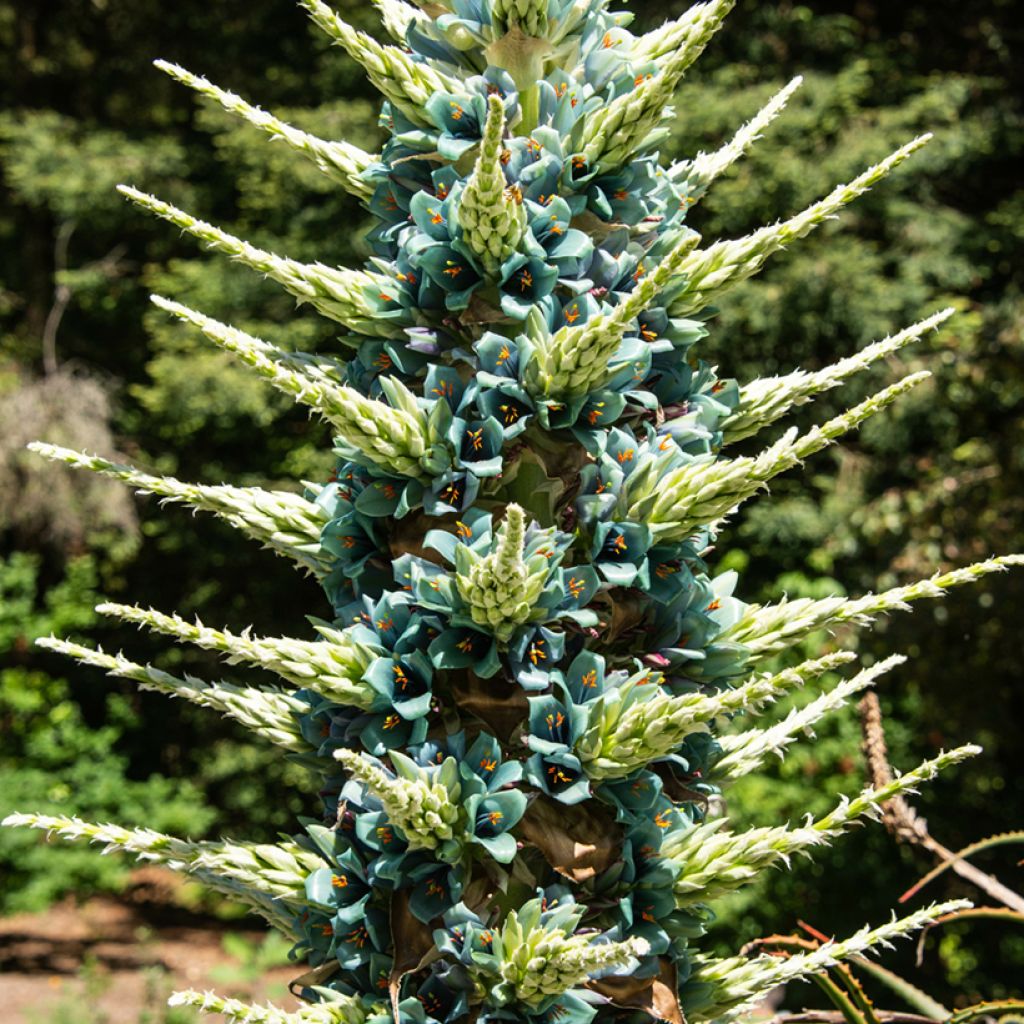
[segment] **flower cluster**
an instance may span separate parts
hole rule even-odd
[[[277,1021],[344,1020],[374,1024],[492,1022],[699,1021],[745,1007],[779,981],[813,974],[832,956],[851,955],[929,920],[928,913],[786,961],[692,956],[710,913],[704,902],[793,853],[832,838],[883,801],[974,751],[955,750],[797,830],[777,825],[736,835],[709,814],[719,785],[785,748],[795,735],[895,664],[893,658],[840,683],[779,724],[722,735],[717,728],[850,661],[842,652],[772,674],[757,665],[831,623],[859,622],[1011,564],[1002,558],[874,596],[750,606],[735,596],[736,573],[713,571],[711,554],[729,515],[771,481],[879,411],[928,376],[915,373],[802,436],[791,430],[758,453],[732,457],[726,449],[939,324],[943,312],[826,369],[737,385],[697,355],[716,297],[877,183],[926,140],[916,140],[802,212],[743,238],[707,244],[685,223],[690,207],[783,107],[793,85],[720,152],[666,167],[659,158],[675,86],[718,29],[734,0],[707,0],[656,31],[637,36],[608,0],[441,0],[428,6],[378,0],[385,27],[399,45],[385,44],[347,24],[321,0],[300,0],[319,27],[361,65],[383,96],[381,152],[318,139],[173,64],[162,69],[310,159],[372,214],[371,259],[359,270],[301,263],[258,248],[147,194],[124,188],[129,199],[276,282],[338,324],[341,354],[289,353],[165,298],[154,301],[332,425],[336,473],[304,494],[184,483],[49,445],[36,450],[218,516],[317,576],[332,610],[310,639],[232,633],[140,608],[105,605],[103,611],[279,675],[292,689],[196,680],[52,638],[45,644],[143,685],[223,711],[322,774],[322,819],[280,845],[205,844],[64,818],[19,815],[11,819],[167,862],[252,907],[295,940],[295,954],[316,970],[300,983],[310,1008]],[[185,992],[181,999],[241,1019],[272,1019],[241,1004]]]

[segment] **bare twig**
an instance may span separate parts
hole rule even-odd
[[[957,855],[931,836],[926,822],[901,795],[883,805],[883,822],[888,831],[900,842],[906,842],[922,847],[942,861],[949,863],[950,869],[979,888],[993,899],[1018,912],[1024,912],[1024,898],[992,876]],[[881,712],[877,694],[869,691],[858,704],[863,737],[862,745],[872,785],[877,787],[892,781],[892,770],[888,760]]]
[[[67,258],[70,241],[77,225],[74,219],[61,222],[57,232],[54,248],[54,276],[55,282],[54,301],[48,313],[42,332],[42,354],[44,373],[49,376],[57,372],[58,366],[56,351],[56,339],[58,328],[71,299],[72,292],[69,286],[59,280],[59,275],[67,269]]]
[[[64,281],[60,281],[60,275],[68,269],[68,252],[71,238],[77,225],[74,219],[61,222],[56,235],[54,249],[54,299],[43,326],[41,344],[44,375],[48,377],[56,373],[59,365],[57,355],[57,332],[73,296],[73,289]],[[98,260],[85,265],[84,270],[98,270],[108,278],[115,278],[121,269],[121,262],[127,250],[125,245],[119,244]]]

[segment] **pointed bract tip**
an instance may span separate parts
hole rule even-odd
[[[130,200],[137,202],[143,202],[155,197],[133,186],[121,183],[115,186],[116,191]]]
[[[320,13],[331,14],[333,13],[329,7],[320,0],[298,0],[298,5],[302,8],[311,13]]]
[[[34,453],[53,460],[58,460],[70,455],[77,456],[78,453],[66,448],[42,441],[37,440],[26,443],[26,449]]]
[[[872,667],[874,671],[882,672],[887,671],[892,668],[903,664],[908,660],[907,656],[902,654],[892,654]]]
[[[191,310],[183,304],[155,293],[148,296],[152,304],[164,311],[186,320]]]
[[[34,640],[34,646],[47,650],[56,651],[60,651],[66,646],[67,642],[52,635],[47,637],[39,637]]]

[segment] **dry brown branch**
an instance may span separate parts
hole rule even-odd
[[[989,874],[963,859],[957,858],[956,854],[931,836],[926,821],[900,795],[883,805],[883,822],[888,831],[900,842],[906,842],[922,847],[939,859],[950,864],[950,869],[979,888],[993,899],[1018,912],[1024,912],[1024,898]],[[858,704],[863,738],[862,745],[872,786],[883,785],[892,780],[892,770],[888,760],[881,709],[877,694],[869,691]]]

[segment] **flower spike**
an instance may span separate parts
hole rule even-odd
[[[659,61],[674,54],[681,48],[686,49],[690,64],[697,59],[710,37],[717,31],[735,3],[717,3],[713,2],[698,3],[688,9],[678,18],[646,33],[634,41],[631,48],[631,57],[636,62]]]
[[[429,455],[431,446],[427,418],[413,405],[396,409],[380,401],[367,398],[354,388],[334,382],[312,368],[292,363],[286,356],[247,334],[179,304],[154,295],[151,300],[158,306],[199,329],[218,346],[234,354],[281,390],[322,414],[339,432],[343,441],[368,465],[396,475],[418,479],[427,475],[422,463]]]
[[[669,756],[682,746],[688,736],[698,732],[715,718],[744,710],[751,711],[852,660],[854,655],[848,652],[837,652],[778,673],[759,676],[735,688],[713,695],[696,692],[675,696],[663,691],[650,699],[639,701],[624,709],[596,699],[590,706],[590,725],[574,747],[589,777],[595,779],[624,778],[653,762]]]
[[[459,90],[462,84],[460,79],[425,62],[413,61],[405,51],[397,47],[380,44],[370,36],[345,22],[321,0],[298,0],[317,25],[365,69],[373,85],[410,120],[417,124],[430,123],[424,118],[423,110],[428,99],[439,92],[454,92]]]
[[[495,277],[500,267],[516,250],[526,230],[526,215],[521,194],[507,186],[501,163],[504,122],[504,109],[500,97],[492,95],[488,99],[488,110],[479,156],[459,200],[456,215],[464,243],[478,259],[488,275]]]
[[[274,672],[294,685],[308,688],[335,703],[369,709],[375,701],[375,691],[363,680],[363,676],[376,656],[375,652],[343,631],[331,630],[331,640],[310,641],[287,637],[253,637],[247,629],[240,634],[211,628],[198,621],[190,623],[178,615],[166,615],[150,609],[113,603],[102,603],[95,608],[99,612],[223,655],[232,664],[244,664]]]
[[[331,1001],[308,1005],[291,1012],[285,1011],[271,1005],[254,1005],[245,1003],[238,999],[219,996],[211,992],[201,992],[193,990],[181,990],[173,993],[168,1000],[168,1005],[174,1007],[189,1007],[207,1014],[217,1014],[227,1018],[229,1024],[363,1024],[366,1018],[365,1012],[358,998],[332,993]]]
[[[908,391],[931,376],[926,370],[908,376],[833,419],[799,437],[792,430],[758,456],[716,461],[705,460],[689,463],[655,481],[649,479],[628,494],[628,515],[633,521],[647,523],[656,536],[682,541],[699,528],[730,514],[738,505],[766,487],[772,478],[793,467],[891,404]]]
[[[292,933],[291,918],[306,907],[305,880],[310,871],[319,866],[319,857],[294,844],[258,844],[229,841],[193,842],[143,828],[130,829],[111,824],[96,824],[71,816],[12,813],[0,822],[2,826],[35,828],[71,841],[84,841],[104,845],[104,852],[118,851],[128,853],[144,862],[161,864],[173,870],[189,874],[216,890],[243,901],[272,924],[288,934]]]
[[[53,637],[37,639],[37,646],[75,659],[80,663],[103,669],[111,676],[134,680],[144,690],[149,690],[184,699],[199,706],[213,709],[238,722],[262,738],[286,749],[301,753],[310,753],[313,749],[300,731],[298,717],[308,711],[307,703],[282,691],[269,688],[242,687],[223,681],[211,683],[187,675],[179,678],[152,666],[134,663],[121,654],[111,655],[98,648],[91,648]]]
[[[186,504],[224,519],[228,524],[318,574],[326,573],[330,569],[320,549],[320,532],[328,520],[320,507],[291,492],[217,485],[188,484],[172,478],[147,474],[129,466],[42,442],[34,442],[27,446],[32,451],[54,461],[62,462],[75,468],[82,468],[121,480],[139,492],[157,495],[164,502]]]
[[[669,177],[685,187],[687,200],[691,204],[697,201],[715,180],[745,154],[750,147],[761,137],[761,133],[781,114],[789,100],[803,82],[802,76],[796,76],[782,89],[748,122],[739,129],[730,141],[718,150],[708,153],[701,152],[691,159],[674,163],[668,170]]]
[[[755,658],[765,657],[791,647],[812,632],[845,623],[861,626],[867,625],[879,615],[895,611],[909,611],[911,602],[926,598],[941,598],[951,588],[976,582],[991,573],[1007,571],[1011,567],[1024,565],[1024,555],[1016,554],[996,557],[965,567],[947,572],[938,572],[930,577],[876,594],[869,593],[859,598],[833,597],[815,600],[806,598],[784,601],[771,605],[751,605],[740,619],[724,633],[723,638],[742,644],[749,649]]]
[[[396,778],[364,756],[345,748],[336,751],[335,757],[357,782],[361,784],[379,801],[390,823],[401,831],[411,849],[435,850],[456,839],[461,810],[454,801],[452,791],[441,782],[431,779],[426,772],[411,765],[413,775]],[[458,796],[457,788],[454,797]]]
[[[235,93],[221,89],[202,76],[196,75],[173,63],[158,59],[154,65],[176,80],[217,102],[226,110],[242,117],[274,139],[281,139],[290,147],[303,155],[352,195],[364,200],[369,199],[373,192],[373,187],[364,177],[366,170],[380,159],[380,155],[367,153],[358,147],[342,141],[327,141],[287,124],[265,111],[248,103]]]
[[[741,239],[718,242],[706,249],[695,251],[679,270],[686,276],[686,285],[673,300],[670,309],[672,315],[682,317],[702,309],[729,287],[756,274],[769,256],[808,234],[889,174],[932,138],[929,133],[913,140],[848,184],[838,186],[827,196],[793,217],[776,225],[769,225]]]
[[[211,247],[266,275],[280,284],[301,302],[308,302],[323,315],[344,325],[351,330],[378,337],[400,337],[404,332],[402,325],[381,312],[395,304],[396,282],[382,274],[333,268],[320,264],[305,264],[281,257],[256,247],[155,197],[128,186],[119,186],[118,190],[132,202],[180,228]]]
[[[700,55],[735,4],[735,0],[711,0],[694,8],[673,25],[670,44],[656,56],[657,73],[650,76],[641,75],[634,90],[620,96],[588,119],[582,134],[579,148],[589,167],[610,170],[621,166],[636,152],[659,124],[676,88],[686,71]],[[661,48],[657,47],[641,47],[638,64],[654,59],[646,52]]]
[[[927,907],[873,929],[866,926],[845,940],[825,943],[812,952],[795,954],[784,959],[765,954],[752,958],[743,957],[706,961],[694,972],[694,990],[701,995],[692,1007],[687,1006],[687,1019],[694,1021],[731,1021],[753,1007],[759,996],[786,982],[810,977],[828,967],[889,945],[894,939],[908,936],[941,916],[971,906],[968,900],[953,900]]]
[[[505,519],[494,548],[489,554],[474,560],[456,573],[456,585],[461,596],[468,605],[473,621],[493,631],[498,640],[508,640],[517,627],[530,620],[535,606],[548,580],[548,564],[544,554],[524,560],[526,518],[521,506],[510,504],[505,510]],[[466,551],[466,559],[474,559],[473,553]]]
[[[980,748],[972,744],[937,755],[879,789],[868,787],[852,799],[843,797],[836,809],[819,819],[799,827],[773,826],[756,828],[740,833],[727,832],[724,819],[698,824],[688,831],[674,834],[661,848],[661,855],[681,866],[672,885],[679,906],[708,902],[740,888],[764,870],[830,841],[865,817],[878,818],[885,803],[896,796],[916,791],[916,786],[933,779],[942,771],[980,753]]]
[[[794,407],[804,404],[826,390],[839,386],[853,375],[919,339],[928,331],[936,329],[954,314],[954,309],[947,308],[896,334],[873,343],[858,352],[819,371],[808,372],[799,370],[785,376],[758,378],[741,389],[739,405],[723,422],[725,443],[732,443],[748,437],[781,418]]]
[[[813,725],[828,714],[844,706],[852,696],[873,685],[879,677],[906,660],[903,656],[894,655],[862,671],[850,679],[841,681],[837,686],[804,706],[792,710],[781,722],[763,729],[755,729],[721,737],[720,742],[723,754],[714,764],[714,774],[721,778],[735,778],[747,775],[754,771],[773,753],[782,759],[787,747],[802,733],[809,732]]]
[[[418,23],[426,21],[425,15],[418,7],[403,0],[371,0],[380,15],[383,26],[390,36],[398,43],[404,45],[406,42],[409,28]]]
[[[558,399],[577,397],[599,389],[614,377],[622,368],[613,360],[630,325],[671,281],[700,240],[700,236],[691,231],[610,313],[597,313],[584,324],[563,326],[547,340],[539,340],[527,368],[526,387],[533,396]]]

